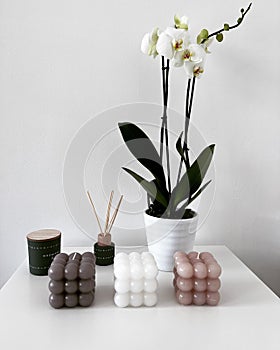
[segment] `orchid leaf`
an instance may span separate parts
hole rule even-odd
[[[179,203],[183,201],[191,198],[194,193],[199,189],[208,169],[212,159],[215,145],[210,145],[204,149],[183,176],[172,192],[171,201],[173,210],[175,210]],[[189,199],[187,202],[187,204],[189,203]]]
[[[199,188],[206,174],[211,162],[213,156],[215,145],[213,144],[204,149],[193,163],[190,168],[189,168],[187,173],[191,187],[191,195],[193,195]]]
[[[182,145],[182,138],[183,132],[180,133],[182,134],[180,134],[178,139],[176,143],[176,148],[181,157],[184,157],[184,153]]]
[[[166,181],[164,171],[160,157],[157,151],[149,137],[137,126],[135,124],[127,122],[122,122],[118,124],[121,134],[126,145],[130,151],[134,156],[154,177],[157,183],[157,186],[162,189],[163,192],[167,192],[166,187]]]
[[[191,202],[195,200],[203,191],[211,182],[213,180],[210,180],[206,182],[189,200],[184,203],[180,209],[175,212],[175,216],[179,218],[183,218],[187,210],[187,208]]]
[[[178,184],[177,184],[172,192],[171,199],[171,207],[173,211],[175,211],[178,205],[178,204],[187,199],[190,198],[190,186],[189,179],[186,172],[182,177]]]
[[[181,158],[184,162],[187,169],[188,168],[188,164],[185,156],[185,152],[182,146],[182,137],[183,133],[182,131],[176,143],[176,148],[178,152],[181,157]],[[188,152],[188,149],[187,150]]]
[[[213,180],[209,180],[191,197],[188,203],[189,204],[197,198],[203,191],[211,182]]]
[[[166,208],[168,205],[168,201],[165,196],[160,190],[157,185],[155,181],[148,181],[133,171],[127,168],[123,167],[122,169],[124,170],[132,176],[143,188],[152,198],[156,200]]]

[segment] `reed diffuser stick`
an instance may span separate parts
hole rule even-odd
[[[119,208],[121,204],[123,197],[123,195],[121,195],[120,199],[116,208],[109,224],[109,227],[108,232],[109,234],[111,230],[117,215],[119,210]]]
[[[99,228],[101,233],[102,233],[102,229],[101,226],[97,213],[95,209],[95,206],[94,205],[91,197],[89,191],[87,191],[87,194],[92,207],[94,213],[96,217]]]
[[[110,211],[113,198],[114,192],[115,191],[111,191],[110,197],[107,209],[106,218],[104,230],[104,234],[105,236],[108,231],[108,227],[110,215]]]

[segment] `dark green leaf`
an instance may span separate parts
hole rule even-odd
[[[212,159],[215,145],[210,145],[203,150],[198,157],[188,169],[172,192],[171,200],[172,206],[172,210],[176,210],[177,205],[185,200],[190,199],[195,192],[199,189],[208,169]]]
[[[172,192],[171,197],[171,210],[174,211],[175,211],[178,205],[178,204],[187,199],[190,197],[190,184],[189,179],[186,172],[182,177],[178,184],[177,184]]]
[[[180,134],[178,139],[176,143],[176,148],[178,152],[182,157],[184,156],[184,152],[182,146],[181,147],[182,143],[182,138],[183,132],[180,133],[182,134]]]
[[[156,149],[153,144],[149,138],[139,127],[132,123],[127,122],[119,123],[119,128],[121,132],[123,139],[127,146],[130,151],[135,157],[144,167],[150,171],[156,180],[159,187],[165,192],[166,191],[166,183],[165,176],[161,160],[159,155]]]
[[[212,159],[214,151],[215,145],[213,144],[204,149],[190,167],[187,172],[191,188],[191,195],[193,195],[199,188],[206,174]]]
[[[188,203],[189,204],[197,198],[202,192],[211,182],[213,180],[209,180],[192,196]]]
[[[229,28],[229,24],[225,23],[224,25],[224,29],[225,31],[229,31],[230,27]]]
[[[164,194],[162,193],[161,192],[154,181],[148,181],[133,171],[127,168],[123,167],[122,169],[124,170],[132,176],[143,188],[152,198],[153,199],[155,199],[160,203],[166,208],[168,206],[168,202]]]
[[[180,209],[176,211],[175,215],[180,217],[181,218],[182,218],[187,209],[188,205],[198,197],[209,184],[212,180],[209,180],[187,201],[184,203]]]
[[[179,219],[186,219],[191,218],[195,216],[195,212],[191,209],[189,208],[185,208],[185,206],[184,205],[183,207],[176,211],[174,215],[174,218]]]
[[[182,138],[183,132],[182,132],[179,137],[176,143],[176,148],[178,152],[181,157],[182,161],[183,160],[186,167],[187,169],[188,167],[188,163],[186,159],[185,153],[186,152],[188,151],[188,147],[185,152],[182,145]]]

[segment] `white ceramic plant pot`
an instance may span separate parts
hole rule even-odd
[[[157,218],[144,213],[144,218],[148,247],[149,251],[154,255],[159,270],[164,271],[172,271],[174,265],[173,256],[176,251],[182,251],[189,252],[193,250],[196,233],[198,218],[197,212],[194,217],[189,219],[182,219],[178,220],[174,219]]]

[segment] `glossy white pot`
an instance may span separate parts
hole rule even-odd
[[[197,212],[193,218],[187,219],[182,219],[178,220],[174,219],[157,218],[144,213],[144,218],[148,247],[149,251],[154,255],[159,270],[164,271],[172,271],[174,265],[173,256],[176,251],[182,251],[189,252],[193,250],[196,233],[198,218]]]

